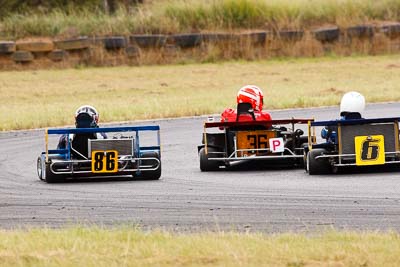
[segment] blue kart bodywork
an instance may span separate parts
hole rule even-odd
[[[342,167],[354,166],[357,167],[365,167],[377,165],[400,165],[399,128],[400,117],[392,117],[388,118],[357,119],[343,120],[317,121],[310,123],[308,131],[309,140],[308,146],[305,150],[304,161],[306,170],[310,175],[319,174],[335,173]],[[324,127],[322,135],[324,142],[317,142],[316,133],[316,127]]]
[[[81,128],[45,129],[45,150],[39,157],[37,163],[37,169],[39,178],[47,182],[58,182],[70,177],[85,177],[104,176],[129,175],[151,179],[160,179],[161,173],[160,126],[154,126],[107,127],[97,128]],[[114,166],[111,170],[100,169],[96,171],[93,166],[95,160],[92,156],[91,152],[105,155],[110,151],[116,154],[117,158],[104,162],[106,164]],[[66,143],[65,148],[59,149],[49,149],[49,135],[66,135]],[[144,132],[156,132],[155,144],[150,146],[142,146],[140,140],[140,134]],[[118,135],[105,139],[99,139],[94,136],[100,133],[112,133]],[[99,155],[101,160],[96,161],[103,167],[103,156]],[[77,145],[73,142],[79,138],[84,141]],[[86,136],[93,136],[89,138]]]

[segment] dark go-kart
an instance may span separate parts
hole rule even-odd
[[[145,179],[156,180],[160,178],[161,174],[160,130],[159,126],[137,126],[135,127],[115,127],[93,128],[59,129],[46,129],[45,134],[45,151],[38,157],[37,164],[37,172],[40,179],[50,183],[61,182],[68,178],[83,177],[115,176],[128,175]],[[49,135],[64,135],[68,136],[65,149],[49,149]],[[146,136],[146,142],[149,139],[156,139],[155,145],[142,146],[141,133],[153,133],[153,136]],[[101,139],[97,138],[97,133],[106,133],[110,136],[106,139]],[[154,140],[149,141],[154,144]]]
[[[202,144],[198,146],[198,150],[200,162],[200,171],[215,171],[221,168],[228,168],[232,166],[251,161],[259,160],[265,163],[278,162],[284,165],[299,166],[303,166],[303,147],[307,145],[308,141],[308,137],[303,135],[303,130],[294,128],[298,124],[309,124],[313,119],[292,119],[280,120],[256,121],[253,115],[253,121],[219,122],[205,122]],[[214,132],[210,132],[213,128]]]
[[[311,175],[337,173],[341,168],[351,167],[360,169],[378,165],[400,165],[399,132],[399,122],[400,118],[387,118],[365,119],[359,118],[348,120],[320,121],[312,122],[309,128],[310,141],[308,146],[305,150],[305,158],[304,156],[306,171]],[[316,127],[325,127],[328,131],[328,135],[333,135],[333,138],[329,139],[325,142],[317,143],[315,136]]]

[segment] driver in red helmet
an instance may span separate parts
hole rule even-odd
[[[254,116],[256,121],[266,121],[271,120],[271,116],[268,112],[262,111],[263,107],[263,95],[262,90],[258,87],[254,85],[246,85],[239,90],[237,96],[237,104],[244,103],[250,103],[254,112]],[[227,108],[221,115],[221,122],[242,121],[252,121],[253,117],[249,114],[239,114],[239,118],[236,110],[231,108]]]

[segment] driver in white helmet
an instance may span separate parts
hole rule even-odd
[[[364,110],[365,106],[365,99],[363,95],[358,92],[352,91],[343,95],[340,104],[340,112],[341,120],[362,119],[362,114]],[[321,132],[321,137],[327,140],[328,144],[329,143],[337,144],[337,138],[336,127],[324,127]]]
[[[83,105],[76,110],[75,115],[75,124],[76,128],[98,128],[99,114],[97,110],[92,106],[88,105]],[[60,137],[59,142],[57,148],[60,149],[65,149],[67,145],[67,138],[70,138],[70,141],[72,141],[74,137],[73,133],[68,136],[68,135],[65,134]],[[96,133],[95,136],[96,139],[106,139],[107,135],[104,133]]]

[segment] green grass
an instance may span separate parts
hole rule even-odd
[[[155,0],[146,4],[135,7],[128,11],[122,8],[113,15],[107,15],[99,9],[87,9],[69,6],[65,10],[55,9],[42,11],[34,10],[29,13],[12,13],[0,19],[0,37],[9,39],[37,36],[58,36],[65,37],[79,35],[94,35],[144,33],[163,33],[256,28],[267,29],[288,28],[305,28],[325,24],[336,24],[342,27],[361,23],[388,20],[395,21],[400,19],[400,0],[250,0],[207,0],[203,1],[191,0]]]
[[[16,71],[0,72],[0,130],[35,128],[53,126],[74,125],[73,113],[82,104],[93,104],[100,112],[100,122],[124,121],[221,113],[227,107],[235,107],[236,93],[241,86],[248,84],[256,84],[263,89],[265,97],[264,110],[338,105],[343,94],[348,91],[355,90],[364,94],[367,102],[400,101],[400,55],[390,56],[281,60],[250,62],[229,62],[214,64],[198,64],[157,66],[70,69],[64,70]]]
[[[380,233],[376,232],[357,233],[353,232],[338,232],[334,231],[308,236],[301,234],[279,234],[269,235],[258,233],[240,233],[228,232],[183,234],[160,231],[144,232],[126,227],[110,229],[74,227],[60,230],[42,229],[0,231],[0,260],[1,266],[90,266],[204,266],[370,266],[400,266],[400,235],[395,232]]]

